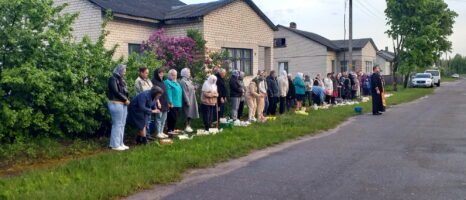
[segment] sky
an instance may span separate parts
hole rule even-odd
[[[299,29],[316,33],[332,40],[340,39],[344,39],[344,26],[345,0],[254,0],[257,6],[271,19],[273,23],[288,26],[290,22],[296,22]],[[353,0],[353,38],[373,38],[378,48],[383,50],[386,46],[393,50],[392,40],[384,33],[387,29],[384,11],[386,7],[385,0]],[[459,53],[466,57],[466,0],[445,0],[449,5],[450,8],[458,13],[454,27],[454,33],[450,38],[453,44],[452,55]],[[181,0],[188,4],[210,2],[213,0]],[[348,12],[346,15],[346,20],[348,20]]]

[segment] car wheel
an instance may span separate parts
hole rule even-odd
[[[440,83],[441,85],[440,80],[437,84],[437,87],[440,87]]]

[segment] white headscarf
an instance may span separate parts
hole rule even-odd
[[[302,80],[303,78],[303,73],[299,72],[298,72],[296,76],[297,77],[301,78]]]
[[[178,82],[177,81],[176,77],[175,80],[172,80],[171,74],[173,73],[177,73],[178,72],[174,69],[172,69],[168,71],[168,77],[167,75],[168,80],[170,80],[174,82]]]
[[[203,92],[212,92],[217,91],[217,84],[216,86],[217,77],[214,75],[210,75],[206,81],[204,83],[202,89]]]
[[[181,77],[185,78],[189,78],[188,79],[192,77],[187,75],[189,74],[187,73],[190,73],[190,69],[189,68],[185,68],[181,70]]]

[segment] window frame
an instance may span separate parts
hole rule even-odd
[[[286,38],[274,38],[274,48],[283,48],[287,47]],[[280,43],[278,42],[280,39]]]
[[[236,48],[224,47],[222,48],[224,51],[228,51],[228,53],[229,57],[232,61],[229,66],[230,70],[238,70],[245,73],[246,76],[250,76],[253,75],[253,58],[254,54],[253,53],[253,49],[241,48]],[[246,63],[249,62],[249,69],[247,72],[246,67]],[[247,57],[248,53],[249,51],[249,57]],[[239,55],[238,57],[238,53],[239,51]]]

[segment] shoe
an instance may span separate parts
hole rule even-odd
[[[187,126],[185,130],[185,131],[189,133],[193,132],[193,129],[189,126]]]
[[[138,144],[147,145],[148,143],[147,137],[145,137],[139,136],[139,139]]]
[[[127,149],[128,151],[129,147],[123,144],[121,147],[125,148],[126,151]]]
[[[119,151],[123,151],[127,149],[122,146],[119,147],[115,148],[112,148],[112,150]]]
[[[155,140],[157,139],[151,136],[146,136],[148,140],[152,141]]]
[[[382,113],[374,113],[372,114],[377,116],[378,115],[382,115]]]
[[[156,137],[160,139],[164,139],[169,137],[168,136],[162,133],[159,133],[159,135],[158,133]]]

